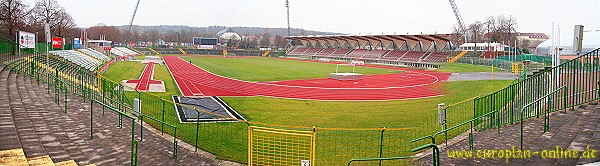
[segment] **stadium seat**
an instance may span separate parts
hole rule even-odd
[[[78,65],[86,69],[91,71],[95,71],[99,64],[100,66],[102,62],[92,58],[79,52],[72,50],[59,50],[57,51],[50,51],[49,53],[53,55],[61,57]]]
[[[387,53],[389,54],[385,54],[383,57],[379,58],[382,60],[387,60],[396,61],[409,51],[396,50],[392,50]]]
[[[316,57],[317,56],[323,57],[328,56],[337,50],[334,48],[326,48],[320,51],[321,52],[316,53]]]
[[[330,54],[329,57],[343,57],[345,56],[353,50],[350,49],[339,49],[335,51]]]
[[[104,62],[108,61],[109,59],[110,61],[110,58],[102,53],[93,49],[89,48],[85,49],[79,49],[78,51],[82,52],[95,58]]]
[[[346,54],[346,58],[359,58],[366,54],[369,51],[365,49],[356,49],[354,50],[347,55]]]
[[[400,61],[413,62],[419,62],[421,58],[421,57],[425,55],[425,52],[421,51],[409,51],[403,56],[399,59]]]
[[[305,52],[310,48],[302,47],[298,47],[292,50],[287,53],[289,55],[296,56],[300,56],[304,54],[304,52]]]
[[[447,58],[448,54],[444,52],[431,52],[428,56],[421,60],[421,62],[441,62],[446,61],[446,56]]]
[[[309,56],[315,55],[315,54],[321,50],[321,48],[310,48],[306,50],[302,55]]]
[[[370,50],[372,51],[368,51],[365,55],[360,58],[361,59],[369,59],[376,60],[380,58],[388,52],[388,50]]]

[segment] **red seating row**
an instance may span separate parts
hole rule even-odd
[[[343,57],[345,56],[353,50],[350,49],[339,49],[335,51],[330,54],[329,56],[336,57]]]
[[[287,53],[289,54],[287,55],[301,55],[309,49],[310,48],[302,47],[298,47],[294,49],[293,49]]]
[[[426,53],[422,51],[410,51],[408,52],[403,56],[399,59],[402,61],[416,62],[420,61],[421,57]]]
[[[433,52],[429,54],[425,59],[421,60],[421,62],[442,62],[446,61],[446,56],[447,58],[448,54],[443,52]]]
[[[372,51],[368,51],[365,55],[360,58],[362,59],[378,59],[382,56],[387,52],[389,51],[387,50],[370,50]]]
[[[380,59],[387,60],[392,60],[396,61],[397,60],[406,54],[408,51],[395,50],[391,50],[390,52]]]
[[[337,50],[334,48],[325,48],[327,49],[324,49],[320,52],[319,52],[315,55],[320,56],[327,56],[331,54]]]
[[[304,52],[303,55],[314,55],[322,49],[320,48],[310,48]]]
[[[355,49],[346,56],[344,57],[353,58],[359,58],[366,54],[369,51],[365,49]]]

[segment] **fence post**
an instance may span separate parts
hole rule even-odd
[[[140,141],[144,142],[143,141],[143,121],[144,115],[140,113]],[[140,111],[141,113],[141,110]]]
[[[199,121],[200,123],[199,117],[199,113],[196,109],[197,115],[197,119],[196,130],[195,145],[195,152],[197,152],[198,148],[198,142],[199,132],[198,134],[199,130],[199,123],[200,125]]]
[[[379,158],[382,158],[383,152],[383,147],[384,133],[386,128],[384,127],[381,132],[380,141]],[[383,165],[382,164],[382,162],[380,159],[379,164],[379,166]]]
[[[164,122],[165,118],[165,101],[161,99],[162,103],[162,119],[160,119]],[[161,135],[165,134],[164,133],[164,123],[162,123],[161,124]]]
[[[135,119],[132,118],[131,127],[131,139],[132,143],[131,158],[131,164],[132,166],[136,166],[137,164],[138,153],[137,152],[137,146],[138,142],[136,141],[135,140]],[[134,152],[135,149],[135,154]],[[135,148],[134,146],[135,144]]]
[[[93,140],[93,105],[94,101],[92,100],[91,99],[90,110],[90,139]]]
[[[174,132],[173,137],[174,145],[173,158],[176,159],[178,158],[178,144],[176,136],[177,134],[177,127],[174,127]]]
[[[68,93],[65,87],[64,89],[64,93],[63,91],[64,99],[64,104],[65,114],[69,113],[68,112],[67,108],[68,109],[67,103],[68,103],[67,99],[67,95]],[[63,81],[63,86],[64,88],[64,84],[65,84]]]
[[[494,110],[495,112],[496,117],[497,121],[496,120],[497,131],[499,135],[500,133],[500,114],[498,110]]]

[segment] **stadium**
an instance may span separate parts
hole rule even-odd
[[[252,35],[242,27],[214,28],[183,38],[185,31],[169,31],[161,38],[145,39],[132,29],[138,6],[138,0],[129,24],[121,29],[105,25],[73,30],[75,35],[61,35],[61,27],[43,28],[23,24],[18,30],[9,29],[10,21],[2,20],[0,45],[0,165],[250,165],[254,166],[303,165],[592,165],[600,163],[597,152],[600,148],[600,70],[600,49],[582,49],[583,26],[575,25],[573,53],[569,53],[559,44],[550,46],[547,54],[539,53],[540,44],[550,39],[545,33],[523,33],[512,31],[483,32],[483,23],[465,26],[453,0],[450,4],[459,24],[455,32],[444,33],[370,34],[328,34],[306,35],[303,29],[294,34],[289,26],[289,8],[287,0],[288,28],[275,37]],[[510,22],[512,17],[499,16],[497,22]],[[2,1],[2,4],[18,4],[22,1]],[[157,32],[153,29],[147,31],[147,37]],[[204,35],[215,30],[213,35]]]

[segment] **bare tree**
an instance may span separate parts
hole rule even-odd
[[[270,46],[270,42],[271,34],[267,32],[265,32],[262,36],[262,37],[259,44],[260,44],[261,47],[268,47]]]
[[[452,31],[452,33],[450,37],[450,41],[452,44],[452,45],[456,47],[461,45],[465,43],[467,41],[463,40],[465,39],[463,32],[461,32],[459,27],[457,26],[459,25],[454,25]]]
[[[285,47],[286,43],[287,45],[287,41],[283,36],[279,35],[276,35],[275,37],[274,44],[276,47],[281,48]]]
[[[76,28],[76,25],[73,19],[70,14],[68,14],[64,9],[60,9],[62,10],[59,10],[56,16],[56,21],[53,28],[55,32],[56,35],[61,36],[67,36],[69,31],[70,31]]]
[[[503,30],[504,38],[508,43],[512,43],[511,41],[515,40],[516,38],[516,28],[518,27],[516,19],[513,16],[509,15],[509,17],[505,17],[502,25],[501,26]]]
[[[86,29],[89,38],[94,39],[99,39],[101,35],[102,36],[105,36],[106,40],[115,41],[123,41],[124,39],[123,33],[120,30],[113,26],[108,26],[103,24],[99,24],[97,25]]]
[[[469,41],[475,42],[475,43],[484,41],[485,33],[485,29],[483,24],[479,21],[475,21],[475,22],[469,25],[468,27],[468,31],[470,35],[470,37]]]
[[[10,39],[15,35],[17,30],[25,28],[26,22],[26,17],[30,16],[31,10],[27,10],[28,6],[20,0],[2,0],[0,3],[0,35],[7,37]]]
[[[32,24],[31,28],[36,30],[42,36],[46,35],[43,31],[43,25],[47,22],[50,26],[51,34],[62,37],[75,37],[69,35],[78,35],[78,33],[72,32],[76,30],[77,26],[74,21],[70,14],[55,0],[37,0],[34,7],[32,10],[32,15],[34,16],[29,19]]]

